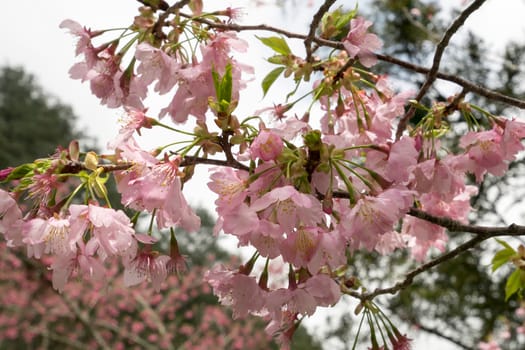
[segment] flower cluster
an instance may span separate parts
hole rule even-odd
[[[346,256],[360,250],[387,255],[398,249],[408,249],[415,260],[424,261],[434,247],[444,253],[448,237],[444,226],[415,215],[412,209],[465,224],[468,220],[471,199],[478,191],[467,179],[472,174],[479,183],[487,174],[502,175],[524,145],[525,122],[499,117],[477,108],[484,123],[473,123],[471,118],[465,118],[469,128],[455,153],[440,144],[448,129],[444,114],[469,108],[466,101],[440,109],[438,104],[430,109],[411,99],[413,91],[394,92],[387,78],[368,71],[377,62],[373,53],[381,47],[380,39],[368,31],[371,23],[352,13],[339,18],[337,27],[327,25],[343,14],[338,10],[321,21],[322,38],[329,38],[336,34],[343,38],[326,57],[296,57],[283,37],[259,37],[260,41],[274,52],[268,61],[279,66],[262,81],[264,94],[281,74],[307,86],[319,112],[308,109],[301,118],[290,113],[300,99],[282,101],[273,108],[278,120],[265,120],[260,111],[243,119],[234,112],[241,101],[240,91],[248,82],[244,76],[253,70],[236,59],[249,45],[227,28],[236,17],[231,10],[209,12],[193,3],[190,15],[173,6],[157,15],[157,8],[142,7],[133,24],[119,37],[97,46],[93,43],[108,32],[91,31],[68,19],[60,25],[79,38],[76,53],[84,58],[69,71],[73,78],[89,82],[93,93],[110,108],[123,106],[128,118],[118,135],[109,144],[113,153],[100,156],[89,151],[82,162],[74,146],[60,158],[2,171],[3,182],[19,182],[10,193],[0,190],[0,231],[11,246],[25,246],[30,257],[52,256],[53,285],[61,291],[74,272],[92,278],[104,277],[104,265],[119,257],[125,266],[124,281],[129,287],[149,279],[158,291],[171,270],[182,271],[184,265],[172,230],[176,227],[195,232],[201,224],[183,196],[182,188],[192,177],[195,165],[213,164],[208,187],[217,194],[216,204],[218,217],[214,231],[236,236],[240,245],[256,249],[251,259],[239,268],[215,267],[205,275],[221,302],[232,306],[235,318],[255,314],[269,320],[267,329],[286,345],[303,317],[313,315],[317,307],[335,305],[343,294],[360,295],[362,304],[371,300],[357,292],[359,285],[347,283],[353,276]],[[178,136],[150,152],[142,149],[135,138],[143,128],[166,128]],[[149,86],[156,94],[171,94],[170,103],[160,110],[158,117],[146,116],[147,91]],[[410,103],[421,110],[421,121],[398,134],[395,129]],[[122,204],[133,219],[110,205],[105,183],[111,174],[115,177]],[[394,349],[408,349],[409,339],[391,325],[385,328]],[[170,254],[154,250],[153,224],[170,240]],[[81,183],[71,194],[60,197],[63,179],[77,179]],[[36,203],[32,208],[22,208],[15,199],[27,190]],[[269,262],[280,259],[288,266],[288,274],[269,272]],[[145,235],[137,232],[139,214],[148,213],[151,222]],[[193,130],[181,130],[174,127],[187,126],[191,115]],[[174,126],[159,121],[168,114]],[[372,306],[367,306],[365,316],[371,319]]]

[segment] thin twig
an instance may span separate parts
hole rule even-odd
[[[419,324],[417,325],[418,329],[419,329],[444,339],[454,344],[463,349],[468,350],[474,350],[474,348],[468,346],[459,340],[452,337],[444,334],[438,331],[437,329],[429,327],[424,326],[424,325]]]
[[[190,0],[182,0],[177,2],[173,5],[166,9],[159,17],[156,23],[155,23],[153,31],[158,38],[161,39],[165,36],[163,32],[162,31],[162,27],[163,27],[166,20],[169,16],[170,15],[178,12],[181,8],[190,3]]]
[[[313,52],[312,47],[312,43],[315,37],[315,32],[324,15],[328,11],[331,6],[336,0],[325,0],[318,10],[314,15],[310,24],[310,28],[307,36],[304,42],[305,47],[306,51],[306,62],[312,62],[312,56]]]
[[[214,159],[190,156],[185,156],[183,161],[181,162],[180,166],[189,166],[199,164],[204,164],[222,166],[229,167],[241,170],[249,171],[249,167],[239,162],[235,161],[230,162],[226,160]]]
[[[439,79],[452,82],[469,90],[469,91],[485,97],[491,100],[502,102],[521,109],[525,109],[525,101],[499,93],[495,91],[486,88],[454,75],[439,72],[435,75]],[[376,54],[377,58],[382,61],[394,64],[400,67],[419,73],[428,74],[429,70],[430,69],[407,62],[388,55]]]
[[[427,74],[426,78],[415,99],[418,103],[424,97],[436,79],[443,54],[451,38],[464,23],[469,16],[480,7],[487,0],[475,0],[456,18],[446,31],[437,46],[434,54],[432,66]],[[409,121],[415,113],[416,108],[413,104],[404,116],[403,116],[399,122],[396,133],[396,140],[400,139]]]

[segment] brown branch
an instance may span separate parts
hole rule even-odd
[[[376,296],[386,294],[394,294],[410,285],[415,277],[444,262],[452,259],[471,248],[488,239],[499,236],[516,236],[525,235],[525,226],[513,224],[507,227],[498,227],[480,226],[463,224],[450,218],[434,216],[415,208],[411,208],[408,214],[446,228],[450,231],[455,232],[467,232],[477,234],[473,238],[461,244],[454,249],[437,257],[407,273],[404,279],[389,287],[376,289],[372,292],[367,293],[349,292],[348,294],[363,301],[374,299]]]
[[[153,31],[157,37],[157,38],[162,39],[166,36],[164,34],[162,31],[162,27],[163,27],[166,20],[169,16],[170,15],[176,13],[183,7],[188,4],[189,4],[190,0],[182,0],[177,2],[173,5],[166,9],[159,17],[157,21],[154,26]]]
[[[410,215],[415,217],[438,225],[446,228],[452,232],[465,232],[472,233],[489,238],[499,236],[509,235],[510,236],[516,236],[525,235],[525,226],[514,224],[512,224],[506,227],[480,226],[464,224],[452,219],[445,217],[441,217],[435,216],[416,208],[411,208],[408,213]]]
[[[469,16],[480,7],[487,0],[475,0],[456,18],[446,31],[437,46],[434,54],[432,66],[428,72],[426,78],[415,99],[418,103],[423,98],[436,79],[443,54],[451,38],[464,23]],[[396,140],[400,139],[404,130],[405,130],[409,120],[412,118],[415,113],[416,109],[414,105],[412,105],[407,112],[401,119],[399,122],[396,133]]]
[[[306,51],[306,62],[312,62],[312,56],[313,52],[312,47],[312,43],[315,37],[315,32],[321,20],[324,15],[328,11],[330,7],[336,0],[325,0],[318,10],[314,15],[310,24],[310,28],[307,36],[304,42],[305,47]]]
[[[192,156],[185,156],[183,160],[179,166],[189,166],[199,164],[204,164],[221,166],[230,167],[241,170],[249,171],[249,167],[235,160],[231,162],[227,161],[228,160],[212,159]]]
[[[451,102],[444,108],[443,113],[444,116],[447,116],[451,114],[455,111],[459,109],[457,108],[468,92],[467,88],[463,88],[461,92],[455,96]]]
[[[452,82],[474,93],[492,100],[502,102],[517,107],[521,109],[525,109],[525,101],[515,98],[493,91],[454,75],[438,72],[436,76],[439,79]],[[424,74],[428,74],[429,69],[424,67],[413,64],[387,55],[376,54],[378,59],[418,73]]]

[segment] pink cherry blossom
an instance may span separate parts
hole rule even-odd
[[[380,240],[381,235],[393,230],[393,225],[404,216],[412,203],[411,199],[413,194],[409,190],[389,189],[375,197],[371,196],[363,196],[349,212],[345,213],[345,217],[340,224],[343,235],[350,241],[351,245],[354,249],[365,248],[369,250],[373,250]]]
[[[165,255],[161,255],[147,247],[137,254],[133,260],[126,265],[124,272],[124,284],[127,286],[133,286],[141,283],[146,280],[150,281],[153,287],[156,291],[160,291],[161,285],[168,275],[167,264],[171,258]]]
[[[180,63],[177,62],[176,59],[160,49],[152,46],[146,42],[142,42],[136,47],[135,57],[140,63],[137,68],[138,77],[144,85],[150,85],[153,81],[157,80],[154,90],[160,94],[164,94],[168,92],[176,85],[179,78],[178,71],[181,67]]]
[[[367,29],[372,25],[372,22],[366,20],[362,17],[357,17],[352,19],[350,25],[351,28],[347,36],[343,41],[343,45],[348,53],[350,58],[358,57],[361,63],[366,67],[370,67],[375,64],[377,60],[373,53],[375,51],[382,47],[382,42],[375,34],[367,33]]]
[[[325,232],[321,234],[318,243],[317,248],[311,257],[307,265],[309,272],[315,274],[324,266],[328,266],[331,270],[335,270],[337,267],[345,265],[347,261],[346,254],[346,245],[345,238],[336,230],[329,232]]]
[[[461,137],[460,146],[464,148],[470,160],[471,160],[466,167],[469,171],[475,174],[478,182],[482,180],[484,174],[487,172],[500,177],[507,169],[508,165],[505,161],[505,153],[501,146],[502,136],[498,127],[491,130],[479,132],[470,132]]]
[[[23,242],[27,244],[31,256],[33,255],[37,258],[41,258],[44,252],[50,254],[64,256],[76,253],[77,248],[76,245],[81,236],[70,229],[70,223],[69,219],[55,216],[46,220],[39,218],[32,219],[24,223],[24,237]]]
[[[21,226],[22,222],[22,212],[17,203],[8,192],[0,189],[0,232],[8,242],[8,246],[17,246],[22,244]]]
[[[316,226],[323,218],[322,209],[318,200],[313,196],[301,193],[291,186],[284,186],[275,188],[255,201],[250,207],[254,211],[261,212],[262,217],[274,222],[279,223],[283,231],[289,233],[293,232],[294,228],[302,225],[309,226]]]
[[[266,293],[261,288],[253,277],[227,270],[224,266],[218,265],[205,274],[205,279],[213,288],[214,294],[218,296],[220,301],[224,305],[232,305],[234,312],[234,317],[244,317],[249,313],[255,313],[261,311],[265,305]]]
[[[276,134],[271,131],[267,130],[261,130],[259,134],[255,138],[250,146],[250,152],[253,159],[259,158],[265,161],[275,160],[281,153],[284,147],[283,143],[280,137]]]
[[[217,206],[217,211],[220,213],[224,213],[227,211],[233,210],[247,198],[248,175],[249,176],[248,172],[241,170],[235,170],[228,167],[212,168],[213,173],[210,177],[211,182],[207,183],[209,188],[218,195],[217,200],[214,202]]]
[[[122,120],[123,124],[119,131],[119,133],[114,140],[108,143],[108,148],[113,149],[119,148],[122,144],[128,141],[132,135],[136,132],[140,136],[140,128],[146,128],[151,129],[153,120],[145,115],[147,109],[137,109],[129,106],[125,106],[126,116]]]
[[[284,261],[288,262],[298,267],[306,267],[316,250],[320,237],[323,233],[318,227],[300,227],[294,232],[288,233],[286,238],[281,245],[281,251]]]

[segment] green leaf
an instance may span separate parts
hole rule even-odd
[[[341,30],[348,26],[348,25],[352,19],[356,16],[358,8],[358,4],[356,3],[354,10],[345,13],[341,13],[341,15],[337,16],[335,24],[335,27],[339,30]],[[341,11],[340,7],[339,9],[335,11]]]
[[[288,57],[284,55],[275,55],[270,57],[266,60],[270,63],[280,65],[286,65],[287,61],[288,61]]]
[[[508,249],[513,251],[516,252],[509,244],[502,240],[498,239],[495,240],[501,245]]]
[[[217,104],[219,107],[221,112],[226,112],[231,102],[232,92],[233,89],[232,68],[231,64],[227,64],[225,68],[225,74],[221,77],[218,72],[212,69],[212,74],[214,86],[216,92]]]
[[[266,75],[262,82],[263,95],[264,97],[267,93],[269,89],[275,81],[285,69],[285,67],[278,67],[273,70]]]
[[[510,249],[504,249],[497,252],[494,256],[492,260],[492,272],[496,271],[497,269],[508,262],[511,258],[512,257],[516,255],[516,253],[512,248]]]
[[[291,50],[285,40],[281,37],[267,37],[265,38],[261,37],[257,37],[263,44],[269,47],[276,52],[283,55],[287,55],[291,54]]]
[[[522,275],[523,271],[519,269],[516,269],[509,277],[507,280],[505,288],[505,301],[507,301],[510,297],[521,289],[523,288],[524,283],[524,278],[525,276]]]
[[[31,163],[27,163],[19,166],[13,169],[11,172],[2,182],[6,182],[14,180],[23,178],[24,177],[35,169],[35,164]]]

